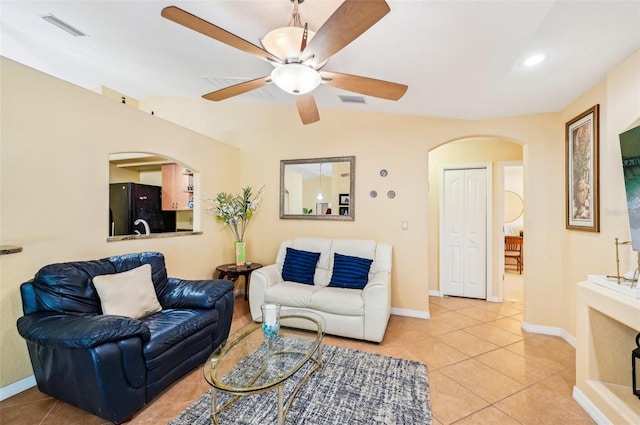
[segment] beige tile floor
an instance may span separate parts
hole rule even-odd
[[[516,302],[523,303],[523,289],[524,270],[521,275],[516,270],[506,269],[504,275],[504,300],[508,302]]]
[[[431,297],[430,302],[431,320],[425,320],[392,315],[383,343],[376,344],[329,336],[325,338],[325,343],[419,361],[428,365],[429,381],[434,424],[553,424],[590,424],[594,423],[571,397],[575,376],[575,350],[560,338],[526,333],[520,328],[523,306],[518,302],[490,303],[484,301],[449,297],[441,298]],[[0,402],[0,423],[8,425],[80,425],[106,424],[104,420],[47,396],[33,388]],[[151,403],[135,415],[129,424],[166,424],[208,389],[198,368],[169,388]],[[237,296],[232,331],[237,329],[250,320],[247,302]]]

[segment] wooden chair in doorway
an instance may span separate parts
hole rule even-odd
[[[523,267],[522,256],[523,237],[519,236],[505,236],[505,268],[506,266],[506,259],[515,259],[516,265],[517,270],[521,275]]]

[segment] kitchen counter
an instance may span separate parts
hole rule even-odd
[[[151,234],[142,234],[111,236],[107,238],[107,242],[121,241],[132,240],[147,239],[166,238],[183,236],[200,235],[204,233],[201,231],[181,231],[179,232],[153,233]]]

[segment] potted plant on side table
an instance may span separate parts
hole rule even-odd
[[[260,199],[264,186],[263,184],[259,189],[255,197],[252,197],[252,188],[248,186],[242,189],[241,193],[234,194],[223,192],[218,193],[216,198],[205,199],[213,204],[206,210],[215,214],[217,219],[230,228],[235,239],[235,261],[237,266],[241,266],[245,264],[246,258],[246,243],[244,239],[245,232],[252,217],[259,205]]]

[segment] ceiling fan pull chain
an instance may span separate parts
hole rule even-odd
[[[295,27],[303,27],[302,23],[301,22],[300,15],[298,7],[299,5],[302,1],[298,0],[291,0],[294,6],[293,5],[292,17],[288,25],[288,26]]]

